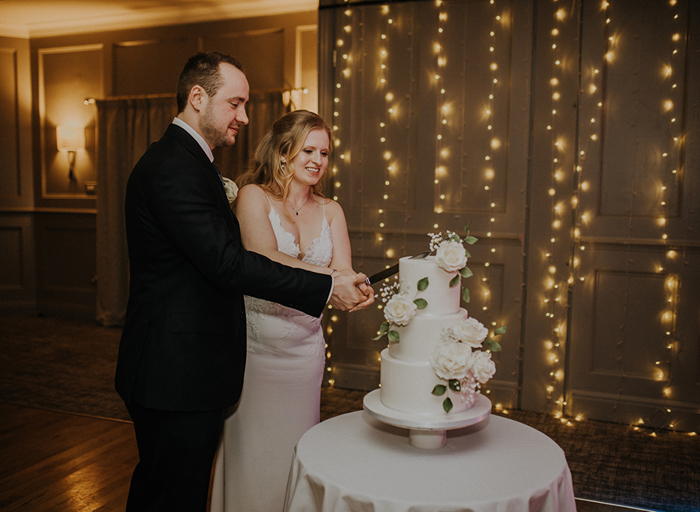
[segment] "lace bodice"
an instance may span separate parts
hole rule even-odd
[[[325,216],[325,207],[324,212],[321,233],[313,240],[311,245],[302,259],[305,262],[321,266],[328,266],[332,259],[332,254],[333,248],[330,227]],[[279,251],[291,256],[297,259],[301,251],[300,246],[296,243],[294,235],[286,231],[281,224],[281,219],[275,210],[271,206],[269,217],[272,226],[276,236]]]
[[[333,246],[330,226],[326,218],[324,204],[323,211],[323,217],[320,235],[315,238],[303,257],[302,261],[316,265],[327,267],[331,262],[333,254]],[[278,250],[297,259],[301,253],[300,245],[296,243],[294,235],[283,228],[279,215],[270,203],[270,212],[268,216],[277,240]],[[299,314],[304,314],[295,310],[270,302],[246,296],[246,308],[248,312],[256,312],[287,316]]]

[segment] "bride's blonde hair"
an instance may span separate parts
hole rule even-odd
[[[253,182],[275,197],[282,201],[287,216],[293,220],[286,206],[289,189],[294,173],[292,161],[302,149],[308,135],[312,130],[322,129],[327,133],[329,140],[329,152],[332,151],[332,133],[329,126],[318,114],[305,110],[297,110],[287,114],[275,122],[273,126],[260,143],[255,151],[254,162],[250,169],[240,176],[237,181],[239,188]],[[322,186],[327,174],[326,172],[320,181],[311,187],[312,193],[323,198]]]

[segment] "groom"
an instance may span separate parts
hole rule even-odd
[[[127,505],[127,511],[205,512],[210,474],[224,419],[224,409],[236,403],[241,392],[246,350],[246,330],[243,294],[251,295],[288,306],[318,317],[328,302],[341,310],[354,310],[369,305],[374,299],[361,274],[333,271],[332,276],[293,269],[243,249],[238,223],[229,206],[220,177],[212,162],[212,148],[234,144],[239,128],[248,123],[245,109],[250,87],[238,61],[231,57],[211,51],[191,56],[179,78],[177,92],[178,114],[161,139],[150,147],[133,169],[128,182],[125,203],[127,235],[130,263],[130,289],[125,325],[120,344],[115,384],[133,420],[140,460],[133,473]]]

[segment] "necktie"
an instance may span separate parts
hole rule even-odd
[[[211,163],[214,168],[215,169],[220,180],[222,184],[223,186],[224,184],[221,173],[219,167],[216,163],[212,161]]]

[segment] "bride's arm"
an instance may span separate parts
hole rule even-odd
[[[333,242],[333,256],[330,264],[331,268],[339,270],[352,270],[351,246],[348,232],[347,223],[342,208],[338,202],[331,201],[327,204],[326,208],[331,218],[330,225]],[[374,293],[372,287],[368,284],[363,283],[358,286],[361,292],[366,296],[366,300],[354,310],[362,309],[373,303]]]
[[[352,270],[351,247],[346,220],[342,208],[339,203],[329,200],[330,202],[326,205],[326,209],[330,218],[330,226],[333,243],[333,254],[330,267],[339,270]]]
[[[275,261],[292,267],[301,268],[315,272],[330,274],[335,267],[327,268],[305,262],[279,251],[275,234],[269,219],[269,210],[270,206],[265,192],[258,185],[250,184],[241,188],[238,195],[235,206],[235,212],[240,224],[243,247],[247,250],[261,254]]]

